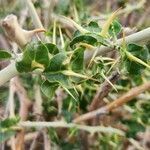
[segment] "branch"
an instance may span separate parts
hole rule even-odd
[[[148,83],[145,83],[137,87],[132,88],[129,92],[125,93],[124,95],[112,102],[106,106],[108,111],[111,111],[113,109],[123,105],[125,103],[126,103],[131,100],[135,97],[141,93],[142,93],[147,90],[150,90],[150,82],[146,82]]]
[[[33,122],[27,121],[25,122],[20,122],[19,126],[25,127],[28,128],[34,127],[39,128],[47,127],[60,128],[77,128],[77,129],[86,131],[92,134],[97,133],[95,132],[110,133],[116,133],[123,136],[124,134],[124,132],[118,129],[116,129],[111,127],[97,126],[92,126],[80,125],[72,123],[68,123],[60,121],[54,122]]]
[[[143,30],[136,33],[130,35],[126,37],[125,38],[126,44],[135,43],[139,43],[139,44],[143,42],[145,43],[145,42],[149,41],[150,37],[150,27],[148,28],[147,28]],[[111,51],[113,49],[108,47],[102,46],[101,47],[96,49],[92,51],[86,51],[85,54],[84,58],[86,63],[88,63],[92,57],[95,51],[98,49],[97,54],[96,56],[101,55],[103,55]],[[120,39],[118,39],[116,43],[119,45],[121,45],[123,40],[122,38]]]
[[[16,71],[15,62],[12,62],[12,63],[7,66],[7,67],[0,71],[0,86],[7,82],[8,81],[15,76],[19,74],[17,70]]]
[[[78,123],[83,121],[91,119],[103,114],[106,114],[115,108],[122,106],[125,102],[126,103],[131,100],[138,95],[143,92],[150,89],[150,82],[146,83],[137,87],[132,88],[129,92],[125,93],[124,95],[110,103],[109,104],[94,111],[89,112],[78,117],[73,120],[74,123]]]
[[[134,43],[138,43],[145,42],[150,39],[150,27],[148,28],[147,28],[143,30],[133,34],[126,37],[125,40],[127,44]],[[5,70],[0,71],[0,86],[2,85],[13,77],[18,74],[18,73],[15,67],[15,64],[11,64],[4,69]],[[106,53],[110,52],[112,49],[108,47],[101,46],[98,50],[97,55],[104,55]],[[94,51],[86,51],[85,54],[84,58],[85,62],[88,62],[93,55],[93,53],[96,51],[92,50]],[[122,37],[121,39],[117,40],[118,45],[121,45],[122,41]],[[7,75],[8,74],[10,75]]]

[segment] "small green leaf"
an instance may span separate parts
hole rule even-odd
[[[117,36],[120,32],[122,27],[120,23],[116,20],[114,20],[109,29],[109,34],[112,36]]]
[[[1,132],[0,133],[0,143],[6,141],[7,140],[14,135],[15,135],[15,132],[10,130],[11,131]]]
[[[0,60],[4,60],[9,59],[12,57],[11,53],[8,52],[4,50],[0,50]]]
[[[58,83],[51,83],[46,80],[46,81],[43,82],[41,86],[41,89],[42,91],[45,95],[46,96],[51,99],[52,99],[55,93],[55,91],[58,87]]]
[[[45,43],[44,45],[46,46],[49,52],[50,53],[55,55],[55,54],[59,53],[59,50],[55,44],[49,43]]]
[[[19,122],[19,118],[17,117],[15,118],[8,118],[4,120],[3,119],[0,123],[0,131],[4,129],[5,128],[10,128],[10,127],[15,125]]]
[[[49,66],[47,69],[47,71],[51,72],[52,71],[60,71],[64,61],[65,61],[66,57],[67,57],[66,54],[67,53],[61,52],[55,55],[50,59]]]
[[[136,121],[132,119],[133,120],[125,120],[121,121],[128,127],[128,129],[126,133],[127,138],[128,137],[132,137],[135,138],[137,134],[137,133],[141,131],[141,132],[144,131],[144,127],[139,123]]]
[[[102,45],[107,46],[108,44],[106,40],[104,39],[106,38],[104,38],[100,35],[96,33],[88,33],[84,34],[74,37],[72,41],[70,43],[70,47],[73,48],[75,44],[81,43],[80,42],[89,44],[95,46]]]
[[[17,125],[18,121],[19,123],[19,118],[17,117],[15,118],[8,118],[4,120],[1,120],[0,123],[0,142],[3,142],[8,139],[15,134],[15,131],[14,131],[10,128],[16,125]]]
[[[49,62],[49,56],[48,52],[49,54],[47,47],[41,42],[37,42],[35,43],[31,43],[27,45],[23,53],[22,60],[17,62],[16,63],[16,67],[19,72],[28,72],[32,71],[37,68],[42,68],[42,70],[46,68],[47,66],[48,68]]]
[[[52,83],[58,83],[63,86],[67,87],[71,87],[71,82],[70,84],[69,78],[66,74],[65,76],[62,72],[55,72],[53,73],[46,73],[44,74],[47,80]]]
[[[70,122],[73,120],[73,113],[69,111],[63,110],[62,109],[62,114],[64,117],[65,121],[69,123]]]
[[[35,54],[35,56],[34,57],[36,62],[37,62],[44,65],[45,69],[49,64],[49,61],[48,50],[46,46],[46,45],[41,42],[38,42],[36,46],[35,44],[35,50],[34,48]]]
[[[86,49],[83,48],[79,48],[75,49],[70,62],[71,62],[71,69],[76,72],[82,71],[83,69],[84,54],[84,50]]]
[[[141,46],[134,44],[130,44],[127,46],[127,50],[136,57],[140,58],[141,60],[146,61],[148,60],[148,56],[150,55],[148,49],[145,48]]]
[[[147,60],[148,62],[149,54],[148,49],[138,45],[134,44],[129,44],[127,47],[127,51],[128,49],[127,54],[129,54],[128,53],[132,55],[140,60],[140,64],[138,61],[133,60],[127,55],[125,56],[124,61],[125,68],[126,68],[130,75],[139,75],[143,72],[142,71],[145,67],[145,65],[141,64],[141,61],[146,64]]]
[[[92,45],[94,45],[97,41],[97,39],[89,35],[79,35],[81,36],[77,36],[70,42],[70,46],[72,49],[74,45],[81,42],[86,43]]]
[[[93,21],[91,21],[86,28],[88,30],[90,30],[88,31],[95,33],[93,32],[98,33],[102,30],[101,29],[98,24],[97,22]]]

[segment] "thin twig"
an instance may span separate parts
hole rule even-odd
[[[150,89],[150,82],[146,82],[148,83],[144,83],[144,84],[137,87],[132,88],[129,92],[125,93],[124,95],[119,98],[115,100],[109,104],[105,106],[94,111],[89,112],[78,117],[73,120],[74,123],[77,123],[87,120],[94,118],[97,116],[104,114],[106,114],[113,109],[123,105],[125,103],[126,103],[131,100],[138,95],[143,92]]]
[[[124,94],[124,95],[119,98],[115,100],[111,103],[106,106],[107,108],[107,110],[111,111],[113,109],[123,105],[125,103],[126,103],[131,100],[135,97],[141,93],[142,93],[147,90],[150,90],[150,82],[146,82],[148,83],[145,83],[139,86],[133,88],[128,92]]]

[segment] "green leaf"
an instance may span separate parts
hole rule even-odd
[[[55,55],[55,54],[59,53],[59,50],[55,44],[49,43],[45,43],[44,45],[46,46],[49,52],[50,53]]]
[[[126,133],[127,137],[130,137],[135,138],[138,132],[143,131],[144,131],[144,128],[141,124],[134,120],[123,120],[122,122],[128,127],[128,131]]]
[[[67,57],[66,54],[67,53],[61,52],[57,54],[50,59],[49,66],[46,71],[50,71],[48,72],[55,71],[60,71],[64,61],[65,61],[66,57]]]
[[[117,36],[120,32],[122,27],[120,23],[116,20],[114,20],[109,29],[109,34],[112,36]]]
[[[25,50],[23,53],[22,60],[17,62],[16,63],[16,67],[19,72],[27,72],[31,71],[32,58],[34,57],[34,53],[33,55],[29,50]]]
[[[8,118],[4,120],[1,120],[0,123],[0,142],[3,142],[8,139],[15,134],[15,131],[14,131],[10,128],[16,125],[17,125],[18,121],[19,123],[19,118],[17,117],[15,118]]]
[[[55,93],[55,91],[58,87],[58,84],[56,83],[51,83],[46,80],[46,81],[43,82],[41,86],[41,89],[42,91],[45,95],[46,96],[51,99],[52,99]]]
[[[93,32],[98,33],[102,30],[101,29],[98,24],[97,22],[93,21],[91,21],[86,28],[88,30],[90,30],[88,31],[95,33]]]
[[[4,60],[9,59],[12,57],[11,53],[8,52],[4,50],[0,50],[0,60]]]
[[[127,50],[136,57],[140,58],[141,60],[146,61],[148,60],[148,56],[150,55],[148,49],[145,48],[141,46],[134,44],[130,44],[127,46]]]
[[[48,50],[46,46],[46,45],[41,42],[38,42],[35,46],[34,50],[35,52],[35,57],[34,57],[36,62],[37,62],[44,65],[45,69],[49,64],[49,61]]]
[[[4,129],[5,128],[10,128],[10,127],[15,125],[19,122],[19,118],[17,117],[15,118],[8,118],[4,120],[3,119],[0,123],[0,131]]]
[[[71,87],[72,85],[71,84],[68,76],[63,74],[64,73],[59,72],[55,72],[53,73],[46,73],[44,74],[47,80],[52,83],[58,83],[63,86],[66,87]]]
[[[28,72],[32,71],[37,68],[39,68],[46,69],[44,68],[48,67],[49,63],[49,56],[47,47],[41,42],[36,42],[38,43],[31,43],[27,45],[23,53],[22,60],[17,62],[16,63],[16,67],[19,72]]]
[[[129,52],[134,56],[140,59],[141,60],[146,63],[147,60],[148,62],[149,57],[150,53],[149,55],[148,49],[138,45],[134,44],[129,44],[127,47],[128,52]],[[131,75],[139,75],[141,74],[143,69],[145,69],[145,66],[129,58],[127,57],[129,56],[125,56],[124,60],[124,64],[126,69],[129,73]]]
[[[0,143],[6,141],[7,140],[14,135],[15,135],[15,132],[10,130],[11,131],[1,132],[0,133]]]
[[[89,35],[79,35],[81,36],[77,36],[70,42],[70,46],[72,49],[74,45],[81,42],[86,43],[92,45],[94,45],[97,41],[97,39]]]
[[[70,43],[70,47],[73,48],[75,44],[81,43],[80,42],[89,44],[95,46],[102,45],[107,46],[108,44],[106,40],[102,36],[97,34],[98,33],[85,33],[87,34],[83,34],[75,37],[73,39]]]
[[[72,121],[73,119],[73,113],[69,111],[65,110],[62,110],[62,115],[63,115],[66,122],[68,123]]]
[[[71,62],[70,66],[71,64],[71,69],[76,72],[82,71],[83,69],[84,54],[84,50],[86,49],[83,48],[79,48],[75,49],[70,62]]]
[[[136,75],[141,74],[142,70],[142,69],[146,68],[140,64],[137,63],[129,60],[127,60],[129,59],[125,60],[125,66],[130,75]]]

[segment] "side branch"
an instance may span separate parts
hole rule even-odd
[[[143,30],[136,33],[130,35],[126,37],[125,36],[125,40],[127,44],[134,43],[138,43],[138,44],[147,42],[148,40],[149,42],[150,36],[150,27],[148,28],[147,28]],[[85,58],[85,63],[88,63],[92,57],[95,51],[98,49],[97,54],[96,56],[101,55],[103,55],[111,51],[112,49],[108,47],[102,46],[101,47],[96,49],[92,51],[86,51],[85,53],[84,60]],[[120,38],[122,39],[118,39],[116,43],[119,45],[123,44],[122,43],[122,40],[124,39]]]

